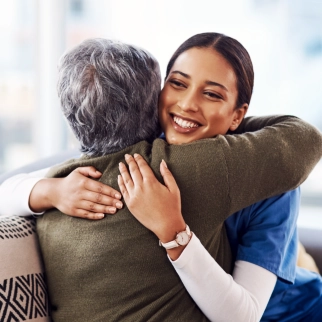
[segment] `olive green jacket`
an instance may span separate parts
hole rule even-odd
[[[50,172],[50,176],[63,177],[79,166],[92,165],[102,172],[101,181],[117,189],[118,163],[124,160],[124,154],[139,153],[147,160],[160,182],[159,164],[163,158],[176,179],[181,192],[183,216],[193,232],[197,235],[208,251],[227,272],[231,272],[232,264],[229,245],[223,223],[227,217],[237,211],[258,201],[297,187],[303,182],[322,155],[322,136],[315,128],[294,117],[248,118],[241,125],[239,132],[250,131],[240,135],[220,135],[212,139],[205,139],[182,145],[168,145],[164,140],[158,139],[151,144],[143,141],[116,153],[95,158],[84,156],[76,160],[71,160]],[[168,259],[165,250],[159,246],[157,237],[138,222],[125,207],[116,214],[97,221],[91,221],[67,216],[56,210],[49,211],[36,222],[46,270],[53,317],[55,321],[208,321],[188,294]]]

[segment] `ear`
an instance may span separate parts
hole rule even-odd
[[[245,103],[239,108],[234,111],[233,119],[231,124],[229,128],[231,131],[235,131],[238,127],[241,122],[246,114],[248,109],[248,104]]]

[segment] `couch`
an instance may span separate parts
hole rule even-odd
[[[0,214],[7,217],[0,217],[0,256],[1,260],[0,279],[0,321],[21,321],[50,322],[49,303],[48,294],[45,279],[45,275],[36,232],[35,218],[32,216],[26,217],[8,216],[11,214]],[[38,161],[21,168],[6,173],[0,176],[0,184],[6,179],[16,174],[33,171],[54,165],[79,154],[77,151],[67,151]]]

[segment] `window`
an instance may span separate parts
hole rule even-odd
[[[24,162],[28,162],[34,159],[36,155],[33,145],[32,132],[32,120],[34,115],[35,107],[34,57],[35,53],[35,5],[34,1],[26,0],[14,0],[5,3],[6,10],[0,10],[0,35],[3,45],[0,54],[0,68],[1,72],[0,77],[0,173],[11,168],[17,167]]]
[[[58,59],[65,50],[90,37],[104,37],[123,40],[146,48],[158,58],[163,76],[168,59],[181,42],[196,33],[212,30],[225,33],[241,41],[249,51],[253,61],[256,75],[254,93],[248,114],[294,114],[313,124],[322,131],[322,90],[322,2],[317,0],[278,0],[270,1],[264,0],[222,1],[206,0],[203,6],[196,7],[195,1],[159,1],[139,0],[135,1],[97,0],[59,0],[12,0],[5,3],[5,10],[0,10],[0,36],[5,48],[0,53],[0,173],[12,169],[36,159],[76,145],[60,113],[56,90],[56,67]],[[303,203],[322,206],[322,167],[320,163],[303,187]]]

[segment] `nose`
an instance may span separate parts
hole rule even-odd
[[[180,99],[179,99],[177,104],[181,110],[185,111],[186,112],[197,112],[199,109],[198,103],[197,101],[196,94],[192,91],[185,90],[181,95]]]

